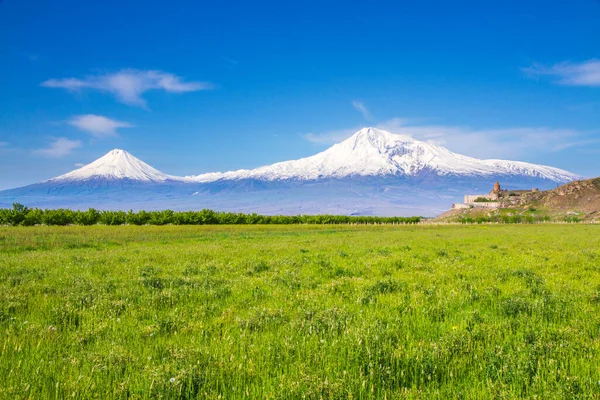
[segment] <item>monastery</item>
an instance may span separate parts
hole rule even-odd
[[[453,209],[472,208],[478,207],[481,208],[500,208],[502,201],[514,200],[515,197],[519,197],[525,193],[537,192],[538,188],[534,188],[531,190],[513,190],[509,191],[506,189],[502,189],[500,184],[497,180],[492,190],[487,194],[468,194],[464,196],[464,203],[457,204],[453,204]]]

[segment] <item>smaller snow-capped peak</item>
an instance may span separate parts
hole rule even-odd
[[[178,178],[165,174],[142,161],[124,150],[118,149],[114,149],[102,157],[76,170],[49,180],[48,182],[73,181],[96,180],[129,180],[145,182],[163,182],[167,180],[177,180]]]

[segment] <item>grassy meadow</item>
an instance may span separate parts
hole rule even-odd
[[[536,225],[422,226],[132,226],[0,227],[0,399],[117,399],[176,398],[229,399],[370,399],[419,398],[423,399],[600,398],[600,225]]]

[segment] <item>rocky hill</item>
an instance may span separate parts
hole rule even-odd
[[[437,220],[452,221],[463,221],[467,219],[480,220],[500,220],[512,217],[539,220],[572,221],[585,221],[600,220],[600,177],[586,180],[579,180],[568,183],[551,190],[534,192],[529,192],[516,195],[508,195],[500,199],[500,208],[491,210],[476,207],[465,209],[453,209],[439,216]]]

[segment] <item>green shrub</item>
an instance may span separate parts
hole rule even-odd
[[[88,225],[94,225],[98,223],[100,218],[100,213],[96,210],[90,207],[86,212],[82,212],[84,211],[76,212],[75,217],[75,224],[90,226]]]
[[[135,212],[131,210],[126,213],[122,211],[99,211],[91,208],[86,211],[77,211],[66,209],[30,209],[16,202],[11,209],[0,209],[0,225],[22,225],[29,226],[42,224],[49,225],[94,225],[98,224],[107,225],[121,225],[125,224],[138,225],[230,225],[253,224],[402,224],[416,224],[421,221],[421,217],[384,217],[362,216],[325,215],[304,215],[290,216],[280,215],[272,216],[226,212],[217,212],[210,210],[176,212],[171,210],[153,211],[141,211]]]

